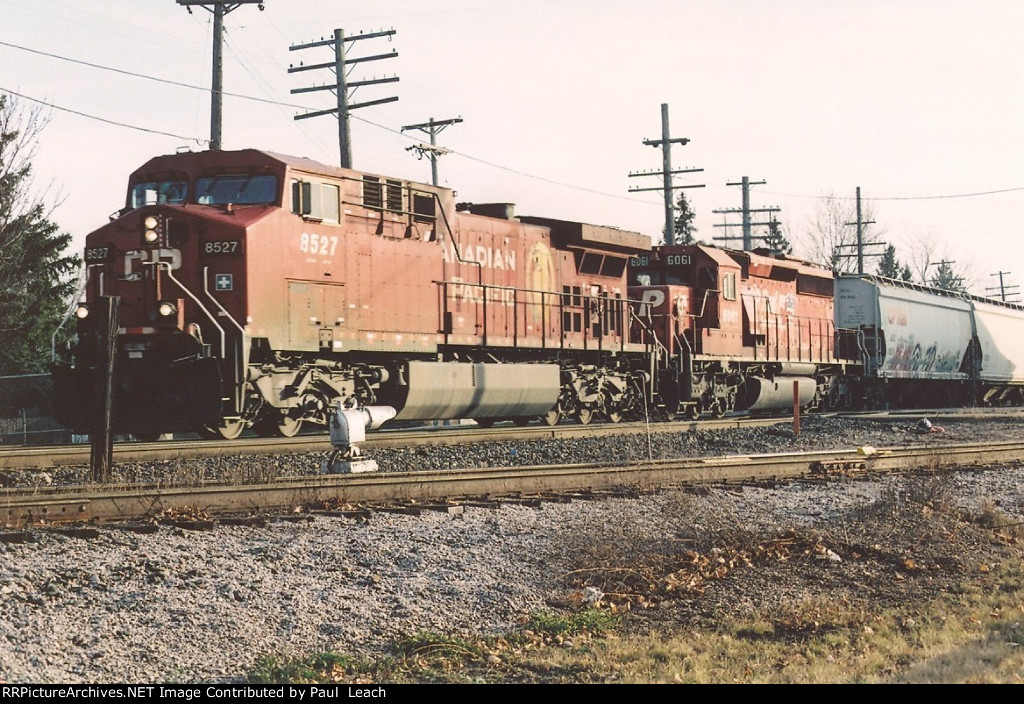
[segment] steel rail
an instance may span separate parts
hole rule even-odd
[[[590,437],[645,433],[677,433],[698,430],[721,430],[785,423],[787,419],[734,417],[715,420],[698,421],[606,423],[592,425],[566,424],[554,426],[539,425],[494,427],[487,429],[471,426],[437,427],[408,430],[382,430],[369,433],[361,448],[369,450],[376,449],[506,441],[530,441],[559,438]],[[113,453],[115,462],[130,462],[241,455],[264,455],[328,451],[332,449],[327,435],[320,434],[281,438],[244,438],[233,440],[166,440],[154,442],[115,442]],[[0,469],[43,469],[59,466],[88,464],[89,460],[89,445],[85,444],[42,447],[21,447],[0,449]]]
[[[617,465],[583,464],[543,467],[491,468],[282,478],[272,483],[255,485],[207,485],[192,487],[131,486],[0,490],[0,524],[15,528],[50,524],[153,520],[176,512],[214,516],[301,511],[358,504],[417,501],[460,501],[478,497],[515,496],[616,489],[650,490],[669,485],[781,481],[913,470],[935,470],[970,467],[988,467],[1024,460],[1024,442],[1005,442],[936,447],[907,447],[872,450],[869,455],[858,451],[823,451],[783,454],[671,459]]]

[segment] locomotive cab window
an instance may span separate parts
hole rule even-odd
[[[321,217],[324,222],[338,223],[340,214],[340,189],[338,185],[330,184],[321,184]]]
[[[291,185],[292,212],[306,219],[331,223],[340,223],[340,187],[336,184],[308,182],[293,178]]]
[[[729,272],[722,275],[722,295],[725,300],[736,300],[736,272]]]
[[[575,251],[577,268],[579,273],[595,275],[600,273],[603,260],[603,255],[590,252],[580,251]]]
[[[204,205],[250,205],[275,203],[277,199],[278,186],[276,177],[269,174],[254,175],[250,174],[230,174],[199,178],[196,182],[195,202]]]
[[[181,204],[185,202],[188,191],[188,182],[184,180],[171,179],[138,183],[131,190],[131,208],[137,208],[145,205],[160,204]]]
[[[292,203],[292,213],[305,216],[312,214],[312,184],[308,182],[293,179],[291,183]]]
[[[321,184],[316,184],[308,181],[292,180],[292,212],[301,216],[305,219],[319,221],[323,219],[322,210],[322,195]]]
[[[690,286],[692,285],[690,272],[688,269],[676,268],[671,268],[666,271],[663,283],[670,285],[679,285]]]

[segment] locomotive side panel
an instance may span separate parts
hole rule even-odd
[[[732,253],[742,266],[741,297],[743,302],[745,346],[750,348],[755,360],[792,363],[827,363],[835,361],[831,272],[796,260],[765,256],[752,253]]]
[[[513,220],[461,212],[457,214],[455,236],[442,246],[445,268],[443,281],[438,279],[439,295],[443,303],[441,327],[447,331],[447,344],[459,346],[541,347],[545,338],[540,315],[530,315],[532,306],[550,305],[550,296],[539,296],[544,301],[533,302],[534,296],[527,295],[528,282],[536,270],[531,261],[541,251],[550,253],[548,232],[543,228],[525,226]],[[557,276],[549,266],[542,284],[549,289],[557,285]],[[542,320],[550,322],[550,313]],[[548,338],[555,331],[548,329]]]
[[[259,260],[252,265],[251,276],[261,282],[259,299],[260,319],[270,321],[277,329],[256,329],[254,335],[267,334],[271,349],[347,352],[357,350],[430,352],[436,350],[437,339],[435,282],[441,275],[441,250],[433,217],[416,217],[408,209],[422,188],[414,188],[412,184],[337,169],[320,173],[294,169],[289,173],[290,207],[282,209],[259,235]],[[433,204],[434,194],[419,194]]]

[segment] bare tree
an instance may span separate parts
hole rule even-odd
[[[929,277],[932,264],[942,258],[937,255],[937,243],[933,238],[922,234],[916,234],[909,238],[910,245],[909,250],[910,254],[909,265],[912,271],[914,281],[921,283],[926,283]]]
[[[910,256],[909,265],[913,273],[913,280],[922,284],[953,290],[965,291],[976,286],[973,262],[967,260],[963,260],[952,253],[949,247],[941,244],[932,236],[926,233],[918,233],[910,238]]]
[[[831,192],[819,199],[814,218],[805,236],[806,248],[811,259],[830,267],[837,272],[853,272],[857,270],[856,246],[857,242],[857,212],[855,199],[840,197]],[[864,225],[863,234],[863,246],[881,243],[884,231],[875,224]],[[864,222],[875,220],[873,207],[870,201],[862,201],[861,217]],[[865,250],[865,254],[882,254],[876,246]]]

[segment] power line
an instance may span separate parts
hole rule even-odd
[[[80,65],[156,82],[206,92],[210,92],[208,87],[195,85],[169,79],[161,78],[104,65],[89,62],[25,47],[0,40],[0,45]],[[222,91],[222,95],[264,103],[296,108],[307,109],[305,106],[225,91]]]
[[[198,144],[209,143],[205,139],[194,137],[186,136],[138,126],[112,120],[67,108],[4,88],[0,85],[0,91],[58,110],[66,112],[97,121],[117,126],[153,134],[172,137],[179,139],[190,141],[194,141]]]
[[[951,199],[974,197],[1024,191],[1024,186],[968,193],[938,195],[916,196],[886,196],[864,199],[871,201],[905,201]],[[856,198],[832,195],[810,195],[762,191],[767,194],[786,197],[810,199],[831,198],[835,200],[852,201]]]
[[[646,205],[657,205],[651,201],[618,195],[563,182],[528,173],[452,149],[448,153],[500,170],[527,178],[609,198]],[[93,63],[26,47],[0,40],[0,45],[72,63],[175,86],[208,92],[207,87],[157,77]],[[194,141],[205,145],[206,140],[193,137],[185,137],[117,122],[56,106],[49,106],[99,121],[134,129]],[[308,106],[224,91],[222,95],[268,104],[306,110]],[[351,117],[372,126],[392,133],[410,141],[417,141],[414,137],[352,113]],[[48,105],[50,104],[23,96],[27,99]]]

